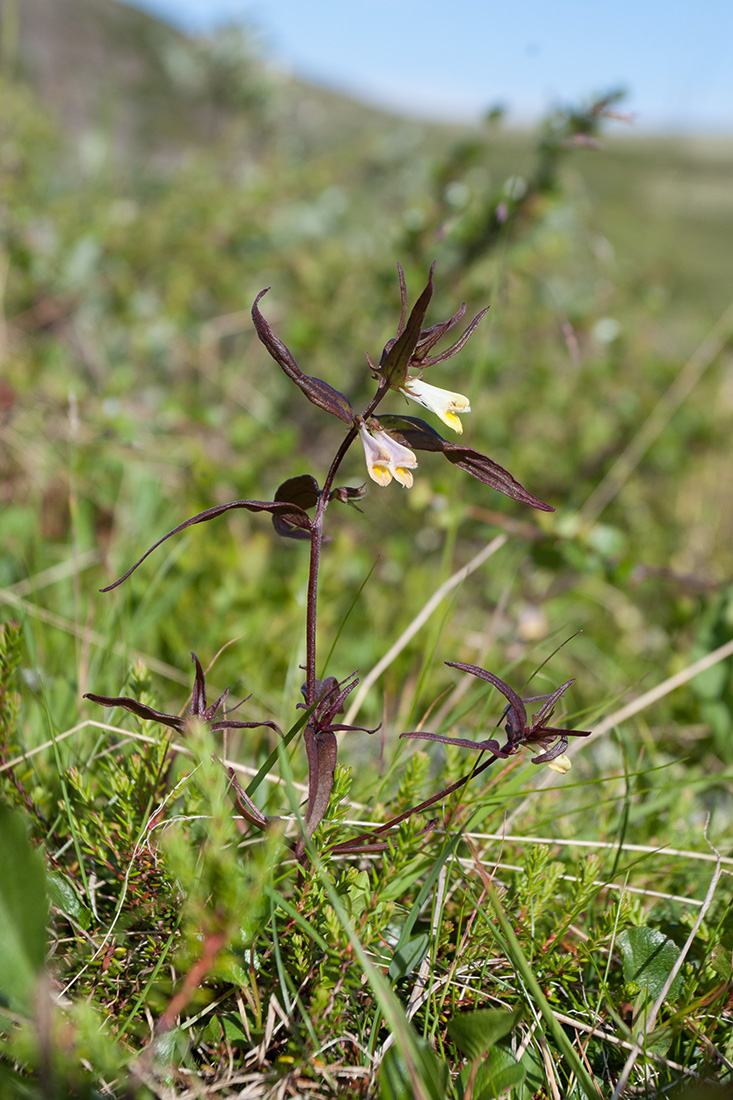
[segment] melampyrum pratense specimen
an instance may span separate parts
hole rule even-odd
[[[303,735],[309,770],[309,790],[301,834],[294,847],[299,858],[305,858],[306,844],[326,814],[337,760],[337,731],[364,729],[339,723],[346,699],[359,682],[355,673],[340,681],[334,675],[321,680],[316,677],[316,637],[319,574],[326,513],[330,503],[354,503],[365,495],[366,487],[337,486],[335,482],[348,449],[358,438],[364,448],[368,477],[384,488],[394,480],[410,489],[418,463],[415,451],[439,452],[458,469],[519,502],[544,511],[554,510],[525,489],[510,473],[481,452],[446,439],[423,419],[407,415],[378,412],[383,401],[393,391],[433,412],[457,434],[463,433],[460,416],[470,412],[469,398],[424,381],[424,372],[453,357],[462,349],[487,310],[479,312],[450,347],[432,354],[442,337],[464,318],[465,303],[446,321],[423,328],[433,289],[433,272],[408,317],[406,282],[400,266],[401,313],[396,336],[386,343],[378,366],[366,358],[377,389],[362,413],[355,412],[349,399],[323,380],[304,373],[285,344],[277,337],[258,307],[267,289],[256,297],[251,313],[258,337],[287,376],[314,405],[343,422],[346,431],[321,485],[311,473],[288,479],[278,488],[273,501],[239,500],[212,507],[183,522],[158,540],[121,578],[101,591],[117,588],[161,543],[188,527],[215,519],[233,508],[270,513],[275,530],[281,536],[310,542],[310,562],[306,609],[306,666],[302,691],[306,713]],[[366,844],[373,851],[377,835],[451,793],[498,759],[515,753],[524,745],[539,745],[544,751],[532,760],[564,771],[571,765],[563,755],[569,735],[586,736],[587,732],[549,726],[555,705],[572,680],[548,696],[534,697],[543,703],[529,722],[524,699],[495,675],[475,666],[446,661],[459,670],[491,682],[509,701],[504,713],[507,742],[502,746],[494,739],[474,742],[426,733],[407,733],[402,736],[428,738],[490,753],[486,760],[462,779],[387,824],[335,847],[353,851]],[[84,696],[107,707],[118,706],[184,733],[190,717],[198,718],[212,731],[268,725],[282,733],[274,723],[241,721],[226,716],[227,691],[214,703],[208,705],[203,668],[193,653],[196,672],[191,704],[186,717],[162,713],[129,697]],[[243,791],[231,769],[229,775],[238,808],[254,828],[267,829],[268,820]]]

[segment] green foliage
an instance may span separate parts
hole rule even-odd
[[[20,696],[16,690],[17,668],[21,660],[22,631],[18,622],[11,620],[0,625],[0,736],[3,746],[10,748],[16,738],[20,700]]]
[[[672,940],[662,934],[658,929],[640,926],[626,930],[619,935],[618,944],[624,960],[623,967],[625,980],[635,986],[644,988],[652,1000],[656,1000],[668,979],[670,973],[680,955],[680,951]],[[678,972],[668,991],[669,999],[675,999],[679,994],[682,986],[683,976]]]
[[[45,871],[41,854],[32,848],[21,816],[0,803],[0,925],[2,932],[0,939],[0,993],[5,1003],[14,1009],[28,1012],[31,1007],[45,957],[46,939],[45,927],[48,909],[45,886]]]
[[[729,145],[606,139],[602,103],[553,114],[532,138],[506,132],[494,121],[472,135],[388,119],[310,89],[273,87],[249,37],[190,43],[148,23],[138,26],[147,116],[134,117],[137,92],[125,82],[110,132],[64,133],[30,88],[6,81],[0,90],[0,277],[3,283],[0,470],[4,504],[0,576],[0,753],[2,809],[0,1095],[114,1095],[141,1100],[195,1086],[203,1095],[237,1095],[240,1075],[263,1095],[479,1097],[581,1094],[576,1071],[610,1094],[628,1052],[616,1042],[645,1039],[634,1083],[661,1094],[689,1073],[729,1085],[731,905],[722,885],[649,1035],[649,1009],[683,946],[709,878],[702,828],[729,857],[731,662],[720,663],[577,754],[572,772],[527,796],[544,772],[511,758],[355,853],[333,847],[399,814],[464,776],[480,758],[447,744],[424,750],[397,735],[418,728],[473,741],[501,735],[504,701],[487,685],[462,685],[443,660],[484,663],[533,696],[575,677],[559,726],[584,728],[730,639],[733,529],[721,496],[729,468],[732,413],[725,361],[714,356],[634,458],[633,449],[729,299]],[[165,531],[215,502],[272,498],[286,480],[324,474],[340,432],[290,384],[255,341],[248,309],[268,284],[267,315],[298,361],[352,401],[367,400],[373,382],[364,362],[398,332],[397,259],[411,288],[424,286],[431,260],[437,260],[428,325],[466,298],[468,315],[492,308],[444,383],[472,395],[465,435],[559,510],[531,516],[424,452],[412,491],[373,488],[354,510],[333,502],[332,542],[324,546],[318,647],[334,677],[371,669],[447,579],[501,531],[508,542],[445,599],[382,673],[355,720],[379,733],[343,732],[327,816],[311,842],[321,870],[304,872],[291,857],[308,790],[298,718],[308,562],[301,544],[275,540],[269,516],[227,512],[212,536],[196,526],[155,553],[118,593],[97,594]],[[186,713],[191,649],[208,665],[212,699],[228,684],[227,715],[283,726],[215,731],[188,723],[183,733],[81,701],[85,690],[123,694],[168,714]],[[215,754],[247,769],[236,776],[257,810],[274,819],[262,835],[251,832]],[[37,995],[48,979],[58,993],[45,1022]],[[364,482],[363,461],[348,456],[343,483]],[[578,146],[577,134],[604,139],[601,149]],[[612,486],[601,511],[595,491]]]
[[[449,1021],[447,1029],[450,1036],[471,1060],[479,1059],[504,1036],[511,1032],[521,1018],[523,1012],[521,1008],[514,1012],[495,1009],[482,1010],[455,1017]]]
[[[380,1070],[380,1081],[381,1093],[385,1100],[410,1100],[418,1095],[425,1100],[439,1100],[444,1097],[447,1083],[447,1067],[437,1059],[427,1043],[423,1042],[418,1045],[419,1061],[411,1073],[404,1056],[397,1047],[388,1048]]]

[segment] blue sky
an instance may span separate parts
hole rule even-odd
[[[635,114],[635,130],[733,131],[733,5],[729,0],[616,0],[520,0],[295,0],[127,0],[189,31],[205,31],[235,19],[255,27],[271,61],[293,73],[395,110],[428,118],[471,120],[496,103],[506,106],[512,121],[531,121],[553,104],[586,100],[592,94],[623,86],[629,93],[623,108]]]

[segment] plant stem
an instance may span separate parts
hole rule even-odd
[[[320,515],[316,512],[316,521],[311,532],[310,545],[310,560],[307,599],[306,638],[306,704],[311,707],[316,701],[316,636],[317,614],[317,593],[321,547],[323,534],[323,512],[320,508],[320,500],[319,507]]]
[[[489,758],[460,779],[431,797],[378,827],[374,828],[351,839],[331,846],[330,852],[347,854],[352,847],[364,844],[368,845],[376,838],[417,813],[421,812],[437,802],[449,796],[488,768],[499,758],[492,754]]]
[[[312,706],[316,701],[316,649],[317,603],[320,555],[323,538],[324,517],[335,477],[347,452],[357,435],[357,427],[351,427],[342,441],[331,464],[321,490],[313,521],[310,538],[310,560],[307,599],[306,626],[306,701],[308,706]],[[379,389],[365,410],[362,419],[368,419],[387,392],[387,387],[381,383]]]

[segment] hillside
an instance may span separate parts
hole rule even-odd
[[[373,173],[381,179],[385,161],[398,167],[401,176],[433,186],[424,170],[429,161],[452,156],[460,143],[471,148],[469,160],[485,157],[493,179],[529,170],[534,142],[532,134],[507,132],[498,126],[474,134],[462,128],[409,122],[273,70],[260,55],[255,38],[246,30],[195,40],[125,3],[103,0],[0,0],[3,69],[29,85],[74,143],[83,138],[85,156],[102,141],[107,161],[118,172],[165,170],[187,156],[215,148],[233,168],[274,151],[290,159],[332,155],[332,167],[350,189],[363,187],[367,207],[369,179],[376,183],[372,197],[384,197]],[[733,278],[729,227],[733,211],[733,141],[637,137],[632,128],[617,124],[607,127],[603,155],[580,149],[571,162],[570,183],[613,246],[622,252],[629,248],[652,281],[661,278],[671,299],[697,299],[713,313],[724,308]]]
[[[231,28],[210,38],[193,39],[130,5],[110,0],[15,0],[0,0],[5,73],[30,85],[71,136],[95,130],[111,134],[118,149],[127,154],[164,155],[215,143],[231,125],[250,125],[261,141],[262,131],[275,125],[279,131],[296,129],[305,142],[336,144],[358,137],[363,131],[393,127],[395,120],[387,114],[273,70],[260,58],[254,37],[245,28],[239,33]]]

